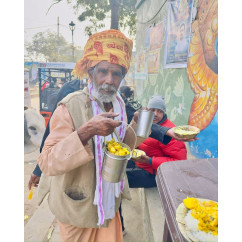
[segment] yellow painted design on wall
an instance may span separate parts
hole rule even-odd
[[[194,91],[195,95],[191,108],[188,123],[197,127],[203,130],[208,126],[217,112],[218,104],[218,60],[216,48],[218,36],[218,1],[214,0],[210,1],[206,0],[199,1],[197,20],[194,21],[192,25],[192,35],[190,43],[189,50],[191,56],[188,60],[187,71],[192,90]]]

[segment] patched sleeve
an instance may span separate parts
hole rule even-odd
[[[38,163],[43,173],[50,176],[60,175],[70,171],[89,162],[95,158],[88,144],[84,146],[81,141],[77,133],[78,132],[74,130],[74,126],[70,115],[65,105],[59,105],[54,112],[51,119],[50,124],[50,133],[47,138],[44,145],[43,149],[38,159]]]
[[[171,127],[166,127],[159,125],[153,123],[151,129],[151,133],[149,137],[152,138],[153,138],[159,141],[163,144],[166,145],[171,141],[171,137],[166,135],[166,133],[170,128]]]

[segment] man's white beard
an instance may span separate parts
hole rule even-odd
[[[99,86],[97,86],[97,84],[95,80],[93,80],[94,84],[94,96],[101,102],[107,103],[112,102],[116,99],[117,95],[117,90],[113,85],[103,84]],[[104,94],[101,93],[101,89],[102,91],[103,89],[113,91],[114,93],[110,95]]]

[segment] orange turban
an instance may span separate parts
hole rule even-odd
[[[112,29],[104,31],[99,33],[93,34],[88,40],[84,48],[84,54],[83,58],[78,61],[73,69],[72,74],[78,78],[88,78],[88,69],[89,69],[97,64],[102,61],[107,61],[110,63],[117,64],[124,67],[127,73],[129,67],[132,53],[133,41],[127,38],[124,34],[117,30]]]

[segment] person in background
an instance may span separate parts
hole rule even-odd
[[[140,109],[142,108],[142,106],[139,102],[134,100],[133,97],[133,92],[129,86],[123,86],[119,88],[119,92],[120,92],[123,99],[125,103],[127,117],[128,119],[128,124],[130,123],[133,117],[135,112]]]
[[[63,86],[66,82],[66,78],[60,78],[60,80],[57,84],[58,87],[60,88],[64,87]]]
[[[56,108],[58,103],[66,96],[71,93],[75,91],[77,91],[81,89],[81,80],[77,79],[72,80],[72,81],[64,83],[64,84],[58,93],[57,96],[56,102],[52,111],[51,117]],[[37,187],[39,183],[40,178],[42,173],[40,169],[38,164],[37,164],[31,175],[29,180],[28,185],[29,190],[30,190],[32,186]],[[42,151],[42,149],[44,145],[44,143],[50,131],[49,127],[50,125],[50,121],[49,121],[46,127],[45,133],[44,133],[40,147],[40,154]]]
[[[49,84],[49,88],[53,88],[57,87],[57,78],[56,77],[52,77],[50,83]]]
[[[161,164],[165,162],[169,162],[179,160],[187,160],[187,152],[186,147],[184,143],[173,138],[171,139],[169,143],[165,144],[156,139],[149,137],[143,143],[138,146],[138,148],[147,154],[140,157],[142,158],[134,161],[136,162],[129,161],[128,167],[126,171],[130,187],[133,188],[143,187],[146,188],[151,187],[155,187],[156,185],[155,177],[157,173],[157,169]],[[172,128],[176,126],[167,118],[166,109],[165,102],[162,96],[158,95],[154,95],[150,100],[148,104],[148,109],[154,113],[153,128],[155,133],[159,133],[159,127],[163,127]]]
[[[173,131],[171,128],[176,126],[167,118],[165,103],[163,97],[158,95],[151,98],[149,102],[148,107],[155,115],[151,129],[151,133],[148,139],[146,139],[143,143],[139,145],[138,149],[145,151],[146,155],[141,157],[141,159],[135,161],[129,160],[126,170],[127,175],[130,188],[145,188],[156,187],[156,183],[155,178],[159,165],[165,162],[176,160],[182,160],[187,158],[187,153],[186,148],[184,142],[178,141],[176,136],[168,137],[163,135]],[[121,204],[119,210],[120,212],[123,231],[125,231],[124,221],[122,214],[122,207]],[[127,96],[131,95],[130,88],[125,88],[119,91],[123,91]]]

